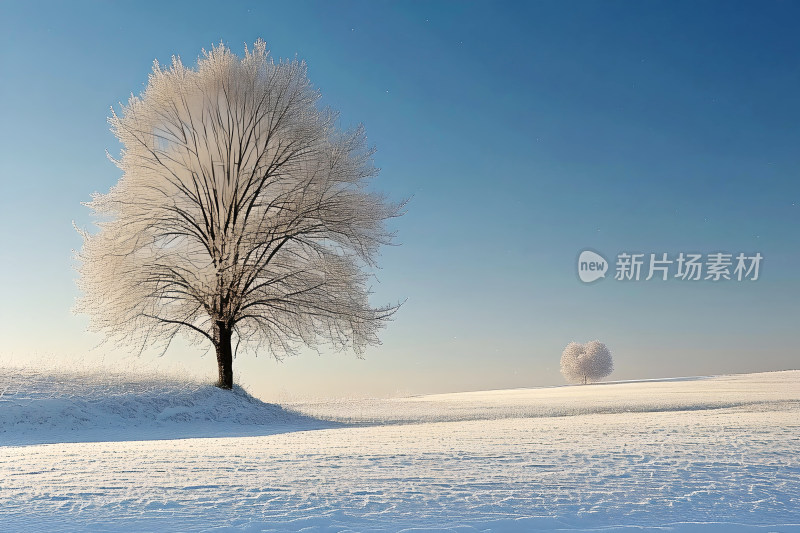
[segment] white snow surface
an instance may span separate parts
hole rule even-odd
[[[111,373],[85,373],[49,370],[45,374],[25,367],[4,369],[0,381],[0,445],[96,441],[150,440],[189,437],[213,437],[258,435],[334,426],[338,424],[316,420],[277,405],[264,403],[237,387],[232,391],[224,391],[210,384],[171,376],[166,378],[150,374]]]
[[[0,377],[0,531],[325,531],[599,531],[800,532],[800,371],[461,393],[389,399],[293,402],[279,406],[263,403],[240,389],[228,392],[197,382],[109,373],[90,375],[3,367]]]

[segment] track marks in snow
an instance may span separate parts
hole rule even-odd
[[[182,529],[211,530],[209,519],[234,531],[263,529],[328,531],[448,527],[480,528],[499,520],[514,524],[536,524],[543,516],[564,530],[618,525],[651,526],[682,522],[736,522],[751,526],[800,523],[800,441],[784,427],[799,411],[751,412],[741,409],[704,412],[581,416],[550,419],[517,419],[333,429],[258,437],[139,442],[92,443],[0,448],[0,477],[3,481],[0,523],[46,520],[51,516],[67,517],[78,531],[91,523],[112,524],[108,529],[167,529],[179,523]]]
[[[367,402],[359,407],[357,402],[293,405],[302,415],[340,420],[349,415],[353,425],[298,431],[304,427],[290,422],[282,432],[257,436],[73,443],[0,447],[0,530],[104,531],[179,530],[206,531],[373,531],[428,530],[485,531],[581,530],[628,531],[667,526],[676,531],[800,531],[800,420],[798,372],[726,377],[703,380],[506,391]],[[650,402],[671,408],[645,412],[592,412],[601,407],[645,405]],[[585,410],[582,415],[538,416],[560,406]],[[737,407],[707,408],[714,399],[745,402]],[[143,425],[140,438],[157,438],[154,427]],[[423,415],[438,412],[446,420],[426,423]],[[479,419],[445,421],[466,413]],[[512,417],[521,408],[528,409],[526,416]],[[360,409],[360,417],[351,417],[353,405]],[[200,421],[187,425],[206,430]],[[399,424],[406,417],[414,423]]]

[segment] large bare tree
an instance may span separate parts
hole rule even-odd
[[[90,316],[90,329],[103,332],[111,339],[144,349],[155,347],[165,350],[180,331],[199,343],[211,342],[216,352],[219,374],[218,387],[233,387],[232,361],[238,348],[266,348],[277,358],[295,353],[300,343],[314,347],[326,343],[361,354],[366,346],[379,343],[377,333],[398,306],[372,307],[368,301],[368,267],[373,267],[379,246],[391,242],[384,221],[399,215],[402,207],[365,188],[367,180],[377,174],[362,128],[345,132],[336,127],[337,114],[319,107],[319,94],[309,83],[305,64],[297,60],[273,62],[262,40],[240,58],[222,44],[202,54],[195,69],[187,68],[176,57],[168,69],[155,64],[143,94],[131,97],[108,121],[124,148],[115,162],[124,174],[108,194],[94,194],[87,204],[96,215],[99,232],[83,232],[83,249],[78,253],[81,296],[76,309]]]

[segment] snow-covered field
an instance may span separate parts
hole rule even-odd
[[[240,390],[230,394],[202,384],[108,374],[93,376],[3,368],[0,380],[0,531],[402,531],[714,531],[800,532],[800,371],[451,394],[383,400],[321,401],[273,405],[263,404]]]

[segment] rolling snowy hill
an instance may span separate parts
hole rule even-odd
[[[0,531],[509,531],[800,531],[800,371],[436,395],[394,399],[318,401],[276,405],[264,404],[240,389],[228,394],[207,384],[111,374],[95,375],[5,369],[0,378]]]
[[[263,403],[238,387],[231,392],[223,391],[210,384],[170,377],[117,373],[81,373],[62,371],[37,372],[29,368],[5,369],[0,379],[0,445],[119,440],[145,440],[192,437],[260,435],[336,426],[331,423],[322,423],[276,405]]]

